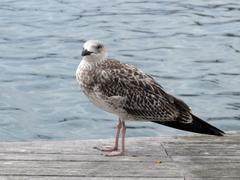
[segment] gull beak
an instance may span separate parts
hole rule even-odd
[[[81,55],[84,56],[91,55],[89,54],[94,53],[89,51],[85,49],[83,50]]]

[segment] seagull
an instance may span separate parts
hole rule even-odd
[[[202,120],[193,114],[189,106],[181,100],[165,92],[161,85],[152,77],[132,65],[123,63],[116,59],[108,58],[106,47],[98,40],[89,40],[83,44],[82,59],[76,71],[76,78],[83,92],[93,104],[106,111],[114,114],[118,116],[118,123],[116,129],[115,143],[113,147],[99,147],[96,149],[103,151],[106,156],[121,156],[126,154],[125,149],[125,140],[126,128],[125,121],[132,120],[139,121],[148,121],[178,129],[197,133],[210,135],[223,136],[224,132]],[[119,150],[119,137],[121,133],[121,147]]]

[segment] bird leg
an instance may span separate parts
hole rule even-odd
[[[102,147],[96,147],[94,148],[104,152],[108,152],[117,151],[118,149],[119,138],[121,127],[122,129],[122,123],[120,119],[119,119],[116,129],[116,133],[114,146],[112,147],[108,146]]]
[[[112,157],[113,156],[121,156],[125,155],[125,139],[126,129],[125,122],[123,121],[121,121],[122,133],[122,145],[121,143],[122,146],[120,151],[112,151],[109,153],[104,155],[111,157],[110,156]]]

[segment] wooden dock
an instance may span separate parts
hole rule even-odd
[[[169,137],[139,138],[127,138],[127,144],[128,152],[127,156],[119,157],[106,157],[92,147],[104,144],[110,144],[114,140],[93,140],[61,141],[55,142],[49,141],[23,142],[0,142],[0,180],[25,180],[29,179],[34,180],[44,179],[51,180],[64,180],[62,179],[77,180],[81,179],[88,180],[125,180],[129,179],[154,180],[154,179],[165,180],[240,180],[240,134],[232,134],[224,137],[200,136]]]

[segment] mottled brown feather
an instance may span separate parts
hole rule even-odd
[[[190,108],[182,101],[166,93],[158,83],[150,76],[144,73],[131,65],[125,64],[113,59],[108,59],[98,64],[98,67],[91,72],[93,81],[88,85],[93,86],[97,85],[99,90],[103,96],[109,97],[114,96],[121,96],[126,98],[126,100],[122,107],[129,115],[135,119],[144,120],[171,121],[180,120],[186,123],[191,122]]]

